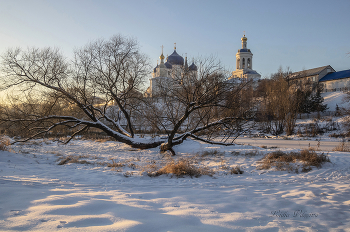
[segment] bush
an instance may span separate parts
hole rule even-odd
[[[147,174],[152,177],[157,176],[159,176],[165,174],[172,174],[177,177],[182,177],[186,176],[195,177],[199,177],[202,175],[207,175],[211,176],[215,173],[206,167],[197,167],[192,164],[190,159],[189,159],[184,158],[177,161],[171,160],[167,163],[166,163],[164,167],[160,168],[158,171]]]
[[[241,167],[239,166],[234,167],[232,168],[230,173],[233,174],[242,174],[245,172],[239,168]]]
[[[58,161],[61,161],[57,164],[60,165],[64,165],[70,163],[76,163],[85,164],[89,164],[91,163],[85,160],[80,160],[78,159],[84,158],[88,158],[87,156],[83,156],[83,155],[78,156],[68,155],[70,156],[63,157],[63,156],[59,158],[58,157]]]
[[[350,152],[350,148],[349,144],[345,142],[345,139],[343,139],[341,143],[336,147],[332,150],[334,151],[349,152]]]
[[[11,150],[10,149],[10,138],[6,136],[0,136],[0,150],[7,151]]]
[[[330,162],[329,158],[323,154],[318,154],[312,150],[303,150],[299,152],[295,152],[285,153],[281,151],[278,151],[267,154],[263,159],[259,161],[260,165],[256,168],[260,170],[265,169],[269,169],[272,167],[276,167],[277,170],[284,171],[293,171],[297,173],[299,172],[298,165],[290,165],[299,161],[303,163],[302,168],[302,172],[307,172],[312,170],[311,166],[316,166],[314,167],[320,168],[324,162]]]
[[[120,162],[115,162],[114,159],[110,159],[112,160],[112,163],[108,163],[107,166],[108,167],[114,167],[112,168],[119,167],[123,167],[126,165]]]

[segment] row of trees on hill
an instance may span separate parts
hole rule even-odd
[[[231,144],[238,134],[245,130],[247,125],[252,125],[256,119],[266,124],[266,130],[274,134],[279,134],[286,130],[287,134],[293,133],[297,113],[325,110],[318,89],[315,95],[311,88],[295,88],[286,79],[287,73],[280,71],[268,80],[263,80],[255,87],[251,82],[228,80],[229,75],[215,58],[200,59],[196,62],[198,69],[196,77],[185,69],[173,78],[172,83],[159,83],[159,91],[156,98],[143,98],[143,94],[146,79],[151,69],[147,56],[141,52],[135,40],[118,35],[108,40],[99,40],[74,51],[74,59],[70,60],[65,57],[57,50],[53,48],[10,49],[2,56],[1,71],[1,88],[9,90],[15,89],[21,94],[9,96],[7,102],[0,108],[0,122],[9,131],[20,131],[26,140],[48,134],[66,132],[70,136],[63,142],[68,142],[77,135],[93,130],[101,131],[118,141],[136,148],[146,149],[160,146],[161,150],[174,152],[172,148],[189,137],[210,143]],[[141,130],[151,131],[165,135],[156,139],[144,139],[134,135]]]

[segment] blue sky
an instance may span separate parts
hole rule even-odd
[[[253,53],[253,68],[260,73],[263,77],[267,77],[281,66],[296,71],[327,65],[331,65],[337,71],[350,69],[350,27],[350,0],[314,1],[309,0],[277,1],[252,0],[248,1],[220,0],[213,1],[199,0],[176,1],[156,0],[139,1],[133,0],[45,0],[0,0],[0,52],[3,53],[8,47],[41,47],[50,46],[60,48],[65,55],[71,56],[73,50],[99,38],[109,38],[113,35],[118,34],[135,37],[139,42],[142,51],[148,55],[155,67],[161,51],[161,45],[164,45],[164,55],[170,55],[173,51],[174,42],[177,42],[177,52],[182,55],[188,54],[189,59],[193,57],[216,55],[228,70],[235,70],[235,54],[241,46],[241,39],[244,30],[248,39],[248,47]]]

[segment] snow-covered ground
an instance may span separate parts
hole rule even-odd
[[[117,142],[105,141],[100,142],[83,140],[76,140],[67,145],[60,145],[49,140],[37,140],[25,145],[11,146],[12,152],[0,151],[0,231],[139,231],[329,231],[350,231],[350,152],[326,152],[331,162],[305,173],[289,173],[285,171],[257,170],[258,162],[265,154],[275,150],[257,147],[236,145],[228,147],[209,145],[190,140],[176,147],[177,156],[172,158],[160,153],[158,149],[144,150],[136,150]],[[198,178],[178,178],[164,175],[156,177],[146,176],[146,170],[169,160],[183,157],[197,160],[199,165],[204,165],[217,172],[212,176],[202,176]],[[80,163],[70,163],[63,165],[57,165],[67,156],[79,158]],[[240,175],[230,174],[227,170],[238,165],[245,172]],[[124,167],[107,167],[106,163],[121,163]],[[281,149],[285,151],[297,151],[294,149]]]
[[[336,109],[336,105],[338,105],[340,107],[349,108],[350,104],[347,102],[346,102],[344,98],[347,94],[341,91],[337,91],[339,92],[332,92],[322,93],[321,95],[324,99],[324,104],[327,104],[328,108],[328,111],[335,111]]]
[[[137,150],[120,143],[109,141],[74,140],[69,145],[61,145],[49,140],[37,140],[24,144],[18,144],[11,147],[11,151],[0,151],[0,231],[172,231],[350,231],[350,153],[332,151],[343,139],[330,137],[333,131],[315,137],[291,136],[277,136],[268,135],[269,139],[252,138],[248,135],[237,139],[236,143],[249,144],[255,146],[239,145],[227,147],[215,145],[209,145],[190,140],[175,148],[177,156],[173,157],[159,153],[159,149]],[[330,158],[331,163],[327,163],[306,173],[269,170],[258,170],[259,161],[268,153],[278,150],[288,152],[308,148],[312,147]],[[184,158],[189,160],[199,167],[208,169],[216,173],[211,176],[204,175],[198,178],[185,177],[179,178],[169,175],[150,177],[146,173],[158,169],[167,162]],[[330,111],[334,111],[336,107],[349,107],[343,100],[345,94],[341,92],[322,93]],[[303,129],[313,123],[325,128],[331,122],[325,117],[323,120],[305,119],[297,120],[297,127]],[[331,121],[340,128],[336,133],[342,133],[345,129],[341,124],[344,118],[334,116]],[[231,174],[230,170],[238,165],[244,173],[240,175]],[[256,130],[253,134],[258,135],[260,131]],[[57,165],[65,161],[65,165]]]

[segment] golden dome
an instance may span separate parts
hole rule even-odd
[[[247,40],[247,38],[245,36],[245,35],[241,38],[242,42],[246,42]]]
[[[160,57],[159,56],[160,60],[163,60],[165,58],[163,54],[163,52]]]

